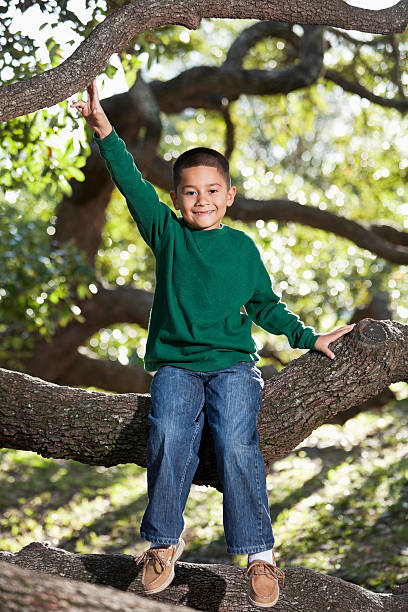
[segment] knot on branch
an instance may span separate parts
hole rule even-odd
[[[387,330],[383,322],[373,319],[367,318],[361,320],[356,326],[356,331],[358,339],[362,342],[366,344],[373,345],[386,342],[389,337]]]

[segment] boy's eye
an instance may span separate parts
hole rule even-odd
[[[213,189],[209,191],[211,192],[209,193],[217,193],[218,190],[214,189]]]

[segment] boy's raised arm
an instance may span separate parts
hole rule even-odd
[[[87,87],[88,101],[72,101],[71,106],[79,111],[95,132],[95,140],[98,144],[101,155],[105,159],[106,165],[114,183],[125,198],[130,212],[137,225],[144,240],[155,253],[159,246],[161,236],[170,217],[174,214],[168,206],[160,201],[157,193],[153,185],[144,179],[135,164],[132,156],[127,150],[124,142],[117,134],[107,117],[100,103],[97,89],[96,80]]]

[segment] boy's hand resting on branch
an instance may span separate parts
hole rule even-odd
[[[334,359],[335,355],[328,347],[329,344],[336,340],[340,337],[350,332],[354,328],[356,324],[352,324],[340,327],[333,331],[325,334],[321,334],[316,341],[314,349],[322,352],[332,359]]]
[[[78,101],[73,100],[70,106],[79,110],[87,122],[99,138],[103,138],[109,135],[112,131],[112,127],[100,103],[99,98],[96,81],[92,80],[91,84],[87,88],[88,98],[86,102],[78,100]]]

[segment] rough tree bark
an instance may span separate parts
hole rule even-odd
[[[193,5],[187,0],[140,0],[121,7],[101,23],[70,57],[59,66],[25,81],[13,83],[0,89],[0,120],[5,121],[59,103],[78,91],[85,88],[98,73],[105,68],[111,55],[122,50],[136,34],[162,25],[179,24],[196,30],[202,18],[214,17],[240,19],[248,18],[305,24],[334,25],[338,27],[375,33],[398,32],[404,31],[408,21],[408,0],[402,0],[393,7],[377,11],[353,7],[340,0],[333,0],[329,3],[322,3],[317,0],[300,0],[296,2],[260,0],[251,4],[244,0],[211,0],[196,0]]]
[[[315,429],[339,412],[366,401],[375,396],[391,383],[408,380],[408,360],[406,349],[408,326],[395,322],[364,319],[348,334],[332,344],[336,359],[332,360],[320,353],[311,351],[294,360],[280,373],[265,382],[263,405],[259,420],[260,444],[266,466],[293,449]],[[86,464],[108,466],[131,462],[141,466],[146,466],[145,453],[148,429],[149,395],[125,394],[118,395],[93,392],[50,384],[24,374],[0,369],[0,446],[37,452],[45,457],[74,459]],[[210,435],[204,435],[200,463],[194,482],[220,487]]]
[[[68,573],[61,572],[60,574],[72,577],[73,581],[57,577],[44,575],[44,567],[40,560],[35,560],[32,570],[18,568],[19,562],[15,563],[9,557],[5,557],[8,562],[0,561],[0,609],[4,612],[71,612],[75,611],[94,612],[161,612],[177,612],[179,607],[142,598],[129,593],[121,593],[116,589],[86,584]],[[121,561],[111,559],[116,571],[120,571]],[[1,560],[5,553],[0,553]],[[48,573],[54,574],[59,572],[52,571]],[[188,607],[187,610],[192,612],[192,608]]]
[[[246,601],[246,587],[243,571],[236,567],[218,564],[203,564],[197,565],[179,562],[176,567],[176,576],[173,584],[156,598],[163,603],[159,604],[134,596],[142,594],[139,575],[140,569],[135,563],[134,557],[127,555],[74,554],[60,549],[32,543],[16,553],[0,553],[0,605],[4,602],[6,611],[26,612],[28,601],[31,609],[46,612],[57,609],[62,610],[110,611],[119,609],[123,612],[133,610],[162,612],[175,610],[171,603],[209,612],[250,612],[255,609]],[[335,577],[327,576],[306,568],[294,567],[285,570],[286,580],[278,603],[274,609],[278,612],[315,612],[319,610],[329,610],[333,612],[403,612],[408,610],[408,585],[394,588],[391,594],[374,593]],[[83,582],[111,586],[129,593],[123,594]],[[19,568],[28,568],[37,571],[30,573]],[[68,581],[54,576],[64,576]],[[33,602],[37,603],[43,607],[35,607]],[[51,577],[37,572],[54,575]]]

